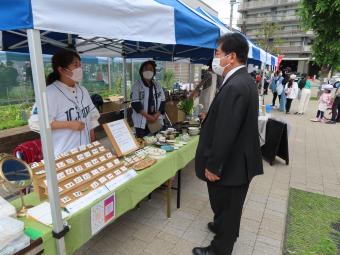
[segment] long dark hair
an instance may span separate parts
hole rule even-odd
[[[292,88],[292,87],[294,80],[294,79],[289,78],[288,87],[288,88]]]
[[[53,72],[48,75],[47,78],[47,85],[49,85],[56,81],[60,79],[60,74],[58,70],[59,67],[66,68],[73,62],[74,58],[78,58],[80,61],[80,57],[79,54],[73,51],[69,50],[61,50],[53,55],[52,60],[52,64]]]

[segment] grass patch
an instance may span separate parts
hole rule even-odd
[[[10,105],[0,106],[0,130],[2,130],[17,127],[22,126],[27,124],[27,120],[23,119],[23,112],[26,112],[26,117],[28,118],[32,106],[27,104],[12,104],[14,105]]]
[[[292,254],[297,255],[336,255],[340,254],[340,199],[302,191],[295,189],[290,189],[289,202],[284,250],[284,254],[288,255]]]

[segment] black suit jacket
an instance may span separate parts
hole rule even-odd
[[[231,186],[240,185],[250,183],[251,179],[255,176],[263,173],[263,169],[259,138],[258,123],[258,109],[259,105],[257,88],[254,81],[248,73],[246,68],[243,67],[235,72],[222,86],[211,105],[208,113],[202,125],[199,142],[196,153],[195,163],[196,175],[201,179],[207,181],[205,177],[205,169],[207,168],[221,178],[216,184]]]

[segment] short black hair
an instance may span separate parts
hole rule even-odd
[[[248,43],[246,39],[242,34],[238,33],[227,33],[218,39],[217,44],[221,46],[221,50],[225,53],[228,54],[232,52],[235,52],[238,60],[240,63],[245,64],[247,61],[249,48]]]
[[[153,67],[154,75],[155,77],[156,73],[156,66],[157,68],[156,62],[152,60],[148,60],[148,61],[143,62],[141,66],[140,65],[139,73],[141,78],[143,79],[143,70],[146,65],[151,65]]]

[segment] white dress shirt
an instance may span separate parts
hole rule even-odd
[[[238,66],[230,70],[226,75],[223,82],[221,87],[220,90],[225,84],[225,83],[231,76],[232,75],[238,70],[244,67],[245,67],[245,65],[241,65],[239,66]]]

